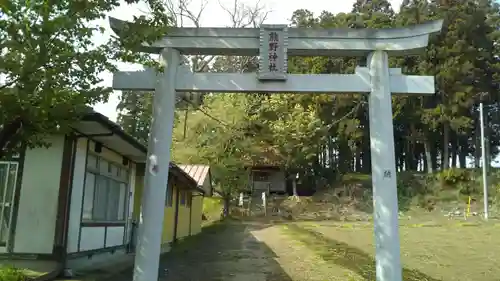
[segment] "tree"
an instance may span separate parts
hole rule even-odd
[[[246,97],[239,94],[226,94],[219,96],[208,96],[199,110],[191,112],[189,118],[189,125],[184,124],[185,119],[179,118],[174,127],[173,140],[173,160],[185,163],[207,164],[211,166],[212,177],[218,190],[224,199],[226,214],[229,208],[230,200],[248,186],[249,173],[246,168],[252,164],[251,158],[258,153],[254,139],[250,138],[246,132],[246,120],[245,109],[249,106]]]
[[[147,143],[148,137],[149,127],[152,111],[151,105],[153,93],[149,93],[130,91],[124,91],[120,98],[120,102],[117,108],[119,112],[118,117],[118,123],[122,125],[128,132],[136,137],[143,143]],[[257,61],[255,57],[230,57],[202,56],[197,55],[195,56],[185,56],[184,60],[186,64],[190,65],[192,72],[220,71],[245,71],[245,69],[255,69],[257,66]],[[171,25],[178,27],[190,26],[199,27],[203,14],[204,10],[208,4],[207,0],[202,1],[198,11],[193,11],[188,8],[191,2],[190,0],[167,0],[162,3],[162,11],[171,18]],[[227,13],[230,19],[230,27],[241,27],[256,26],[263,22],[267,17],[267,12],[264,6],[258,1],[252,6],[248,6],[236,0],[232,7],[227,7],[221,6]],[[199,107],[203,102],[203,95],[196,93],[185,93],[177,95],[177,108],[184,112],[184,119],[188,118],[189,109]]]
[[[139,33],[122,43],[112,39],[99,45],[93,42],[93,36],[104,32],[104,27],[92,23],[96,20],[104,18],[106,13],[119,6],[119,0],[90,1],[28,1],[13,0],[1,2],[0,7],[0,70],[3,80],[0,86],[0,158],[19,151],[24,146],[48,145],[45,140],[49,134],[68,132],[72,123],[88,110],[88,106],[107,99],[111,89],[99,86],[100,79],[98,75],[104,71],[111,71],[115,70],[112,60],[121,58],[131,61],[147,63],[147,57],[142,55],[133,55],[121,47],[125,44],[131,46],[137,42],[153,40],[153,33]],[[150,30],[156,31],[168,25],[168,18],[156,13],[148,17],[136,18],[133,29]],[[147,3],[153,7],[157,7],[157,2],[151,0]],[[138,2],[132,0],[127,3]]]
[[[246,132],[247,128],[242,125],[247,123],[244,113],[248,107],[246,96],[238,95],[229,95],[217,96],[207,95],[201,96],[178,95],[176,107],[176,120],[174,126],[174,135],[172,149],[172,160],[184,163],[210,164],[212,171],[212,176],[225,201],[226,210],[228,210],[230,199],[242,189],[246,187],[249,175],[246,168],[251,162],[250,158],[254,153],[250,153],[248,149],[254,149],[255,145],[250,143]],[[152,93],[136,92],[124,92],[118,106],[119,113],[118,121],[126,131],[138,138],[142,143],[147,143],[152,112]],[[191,68],[193,72],[213,71],[218,72],[242,72],[255,70],[258,66],[256,57],[188,56],[183,59]],[[231,8],[222,7],[228,14],[231,27],[240,27],[257,26],[266,19],[267,13],[264,6],[258,2],[253,6],[245,5],[236,0]],[[200,10],[196,11],[188,10],[189,0],[169,0],[164,2],[165,12],[175,17],[172,21],[175,26],[181,27],[187,25],[199,27],[204,8],[208,1],[203,1]],[[227,109],[228,104],[234,105],[231,110]]]
[[[498,154],[500,119],[499,91],[500,65],[499,51],[500,27],[499,5],[491,0],[456,0],[450,1],[410,0],[403,2],[398,13],[394,12],[387,0],[357,1],[351,12],[335,14],[324,10],[318,17],[308,10],[297,10],[292,15],[291,26],[305,28],[393,28],[417,24],[436,19],[446,19],[442,33],[430,37],[429,46],[421,56],[390,58],[390,67],[401,67],[404,74],[431,75],[436,76],[436,96],[393,96],[393,108],[396,164],[398,171],[433,171],[466,166],[466,159],[480,152],[478,142],[478,120],[477,105],[481,101],[487,105],[487,132],[492,157]],[[294,174],[299,170],[302,178],[311,178],[310,186],[319,186],[321,181],[334,182],[336,175],[354,172],[368,173],[371,167],[367,95],[344,94],[340,95],[298,95],[282,94],[224,95],[210,95],[194,112],[178,108],[173,152],[175,159],[184,162],[201,162],[217,165],[221,182],[234,183],[245,177],[227,178],[239,171],[244,175],[244,167],[254,163],[278,164]],[[289,57],[288,71],[292,73],[345,74],[354,72],[356,66],[366,66],[366,60],[352,57]],[[207,71],[228,72],[256,71],[258,65],[255,58],[222,58],[216,57]],[[188,113],[189,120],[183,118]]]

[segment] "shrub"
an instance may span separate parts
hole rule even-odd
[[[460,192],[460,194],[469,196],[482,193],[482,187],[481,180],[472,180],[468,182],[462,182],[457,185]]]
[[[428,211],[433,211],[435,208],[438,201],[436,197],[432,195],[418,195],[417,198],[417,205],[422,208],[427,210]]]
[[[20,269],[10,266],[0,267],[0,281],[27,281],[31,279]]]
[[[473,177],[471,170],[463,169],[448,169],[442,171],[437,174],[437,177],[441,184],[442,189],[443,188],[454,188],[457,184],[470,181]]]
[[[434,189],[435,179],[429,180],[427,175],[423,174],[419,174],[411,172],[403,172],[398,175],[398,180],[397,184],[398,192],[398,198],[412,198],[418,194],[422,194],[433,193]]]

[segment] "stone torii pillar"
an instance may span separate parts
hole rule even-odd
[[[392,102],[390,88],[390,78],[387,53],[383,51],[375,51],[368,56],[368,67],[370,72],[371,90],[369,97],[369,109],[370,143],[374,214],[374,229],[376,253],[376,276],[379,281],[402,281],[402,270],[400,256],[400,245],[398,216],[399,212],[398,204],[394,141],[394,133],[392,109]]]
[[[151,45],[143,44],[143,52],[161,53],[166,66],[164,73],[160,74],[151,71],[129,72],[118,72],[114,74],[113,87],[118,90],[130,90],[155,91],[153,124],[150,135],[146,181],[142,203],[138,250],[135,260],[134,281],[157,281],[163,216],[163,209],[167,185],[175,99],[176,93],[191,92],[235,93],[320,93],[364,93],[369,95],[369,112],[374,214],[374,228],[376,251],[376,272],[378,281],[402,281],[398,219],[398,210],[391,94],[434,94],[434,76],[404,76],[399,68],[389,69],[388,55],[417,55],[427,47],[429,34],[437,32],[441,29],[442,20],[401,29],[372,30],[368,29],[346,30],[337,29],[323,30],[288,28],[284,25],[263,26],[259,29],[255,28],[182,28],[169,30],[169,36]],[[287,74],[287,59],[288,55],[303,56],[368,56],[368,67],[357,67],[355,74],[348,75],[328,74],[317,75],[303,74]],[[232,55],[251,56],[260,55],[260,73],[193,73],[183,67],[179,67],[180,53],[198,55]],[[119,30],[127,23],[111,18],[112,29]]]

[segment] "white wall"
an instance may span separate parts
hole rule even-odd
[[[64,136],[54,136],[49,139],[52,146],[48,148],[37,148],[27,150],[25,155],[19,206],[14,241],[14,252],[19,253],[31,253],[50,254],[53,250],[55,231],[55,227],[57,215],[58,201],[64,142]]]
[[[21,186],[19,207],[14,244],[14,253],[32,253],[49,254],[53,251],[56,221],[57,217],[58,201],[64,144],[64,136],[54,136],[49,139],[52,147],[46,148],[38,148],[26,151]],[[67,252],[72,253],[116,246],[128,243],[124,237],[127,227],[119,226],[97,227],[80,227],[87,153],[88,140],[84,138],[78,138],[75,155],[69,216]],[[121,156],[104,147],[101,156],[110,160],[121,161]],[[131,185],[130,190],[133,195],[135,179],[135,172],[130,172]],[[129,219],[132,214],[132,207],[129,207]],[[131,163],[131,167],[135,170],[135,165]],[[134,206],[131,201],[129,206]]]
[[[75,156],[73,176],[71,197],[70,205],[69,220],[67,249],[68,253],[78,252],[78,247],[80,231],[81,212],[82,204],[84,179],[85,175],[87,146],[87,139],[83,138],[78,138],[77,148]]]

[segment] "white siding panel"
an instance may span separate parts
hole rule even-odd
[[[106,247],[111,247],[116,246],[123,245],[125,227],[107,227],[106,238]]]
[[[81,233],[80,244],[80,251],[86,251],[99,249],[104,248],[105,230],[106,232],[105,227],[82,227]]]
[[[52,145],[48,148],[42,148],[28,149],[25,155],[18,213],[15,237],[14,253],[38,253],[43,254],[52,253],[54,244],[55,228],[57,215],[58,201],[64,142],[64,136],[53,136],[48,140]]]
[[[80,232],[81,210],[82,206],[83,190],[85,173],[86,163],[87,139],[78,138],[77,149],[75,156],[71,197],[69,218],[68,237],[67,251],[70,253],[78,252],[78,244]]]

